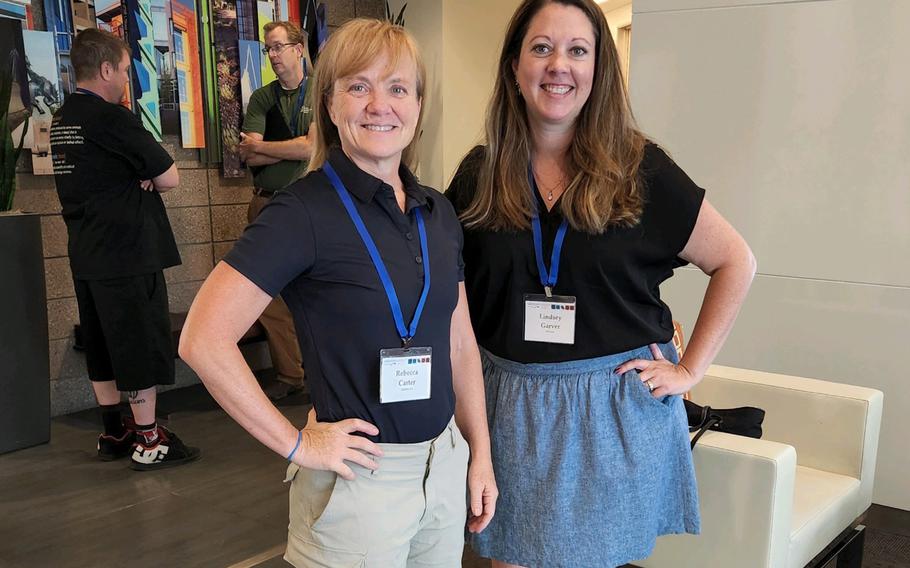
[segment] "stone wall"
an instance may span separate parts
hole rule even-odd
[[[171,312],[186,311],[208,274],[241,234],[246,223],[246,211],[252,190],[251,178],[227,179],[220,175],[220,164],[201,164],[197,150],[182,149],[177,136],[166,137],[163,145],[174,158],[180,171],[180,186],[163,195],[170,221],[177,241],[183,264],[165,271]],[[73,350],[73,326],[79,321],[67,251],[67,236],[52,176],[32,176],[30,157],[24,156],[18,176],[14,208],[41,214],[44,246],[50,355],[51,413],[55,416],[91,407],[95,402],[87,376],[83,354]],[[384,0],[326,0],[330,31],[353,17],[385,17]],[[253,368],[269,365],[267,351],[262,344],[245,350]],[[197,383],[199,378],[178,360],[177,387]]]

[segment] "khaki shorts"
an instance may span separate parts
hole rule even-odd
[[[293,463],[289,466],[286,481],[290,481],[290,518],[286,561],[299,568],[389,568],[434,567],[457,568],[461,567],[466,517],[466,480],[469,449],[453,419],[436,439],[416,444],[379,444],[384,453],[375,472],[346,461],[356,474],[355,480],[347,481],[333,472],[301,468]]]

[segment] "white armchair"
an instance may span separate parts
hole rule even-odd
[[[700,501],[703,534],[662,536],[650,558],[634,563],[644,568],[678,567],[803,568],[849,527],[871,504],[872,491],[882,409],[882,393],[877,390],[810,379],[714,365],[691,394],[693,402],[718,408],[757,406],[766,410],[763,438],[759,440],[710,431],[697,442],[694,457]]]

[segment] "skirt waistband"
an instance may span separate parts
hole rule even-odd
[[[615,368],[632,359],[653,359],[649,346],[645,345],[625,352],[587,359],[550,363],[521,363],[496,356],[484,348],[480,348],[481,354],[502,370],[522,375],[550,376],[603,371],[613,373]],[[666,358],[672,361],[676,361],[676,352],[672,342],[657,344]]]

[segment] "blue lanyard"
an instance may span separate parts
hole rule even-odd
[[[304,104],[305,94],[308,79],[306,75],[300,84],[296,102],[292,110],[289,127],[293,137],[297,137],[299,129],[298,126],[298,121],[300,112]],[[274,85],[274,89],[276,101],[280,101],[281,93],[281,87],[277,79]]]
[[[409,327],[406,328],[399,300],[393,284],[378,250],[351,198],[350,194],[329,162],[323,164],[323,170],[329,178],[347,211],[369,253],[384,288],[390,305],[397,330],[402,340],[403,346],[407,347],[415,334],[424,308],[430,287],[430,269],[427,236],[423,218],[420,208],[413,208],[417,223],[424,269],[424,282],[422,292]]]
[[[528,180],[532,195],[532,203],[533,207],[531,221],[536,261],[538,268],[540,281],[544,288],[547,297],[552,296],[552,289],[556,284],[558,276],[561,251],[568,226],[567,220],[563,219],[557,232],[552,251],[549,272],[546,267],[543,256],[542,243],[542,235],[537,206],[537,185],[529,162],[528,169]]]

